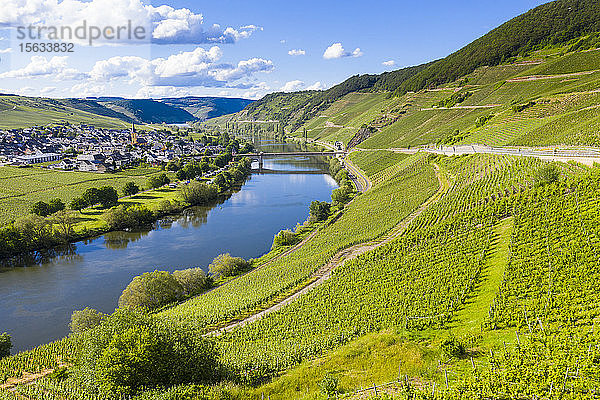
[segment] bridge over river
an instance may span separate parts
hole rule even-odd
[[[289,157],[294,156],[346,156],[348,152],[340,151],[308,151],[304,152],[298,151],[300,152],[277,152],[269,153],[261,152],[257,153],[237,154],[236,157],[248,157],[254,160],[257,160],[259,165],[259,170],[263,170],[263,160],[266,158]]]

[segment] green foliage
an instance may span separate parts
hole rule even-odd
[[[560,171],[556,164],[550,164],[544,166],[537,170],[534,176],[534,182],[536,186],[542,186],[556,182],[560,179]]]
[[[141,205],[126,205],[122,204],[105,212],[102,216],[103,219],[111,230],[121,230],[135,228],[148,225],[154,222],[155,218],[154,213],[146,207]]]
[[[278,247],[287,246],[291,246],[297,244],[300,240],[297,234],[289,230],[283,230],[274,236],[272,248],[274,249]]]
[[[184,296],[192,296],[198,294],[212,286],[212,279],[206,275],[206,273],[200,268],[190,268],[192,269],[178,270],[173,272],[173,276],[182,287]]]
[[[168,176],[164,173],[161,174],[152,176],[148,178],[147,182],[150,188],[156,189],[166,185],[170,183],[170,178],[169,180]]]
[[[480,128],[486,125],[494,116],[493,114],[489,114],[491,115],[483,116],[479,117],[475,122],[475,126],[476,128]]]
[[[327,203],[328,202],[313,201],[310,206],[309,210],[310,214],[309,218],[311,222],[317,222],[326,220],[330,214],[331,204]]]
[[[119,299],[119,307],[124,308],[132,308],[143,307],[152,310],[181,299],[184,295],[184,288],[173,275],[168,272],[156,270],[152,272],[148,272],[134,278],[130,284],[125,288]]]
[[[129,181],[125,184],[122,191],[124,196],[132,196],[140,192],[140,189],[138,185],[134,182]]]
[[[94,309],[86,307],[85,309],[81,310],[77,310],[72,313],[71,320],[69,326],[72,333],[79,333],[84,332],[97,326],[101,323],[105,315],[101,313]]]
[[[51,208],[49,204],[45,202],[41,201],[35,203],[32,207],[31,212],[36,215],[40,216],[45,217],[51,214]]]
[[[86,201],[83,197],[76,197],[70,202],[69,207],[74,210],[79,211],[80,211],[87,207],[88,205]]]
[[[54,198],[49,202],[50,214],[53,214],[59,211],[63,211],[66,207],[64,203],[61,199],[57,198]]]
[[[339,381],[337,377],[332,374],[326,374],[324,378],[319,383],[320,392],[329,398],[335,397],[339,393],[338,389]]]
[[[440,348],[445,356],[449,358],[458,358],[463,357],[466,353],[466,349],[463,343],[454,336],[450,336],[442,341]]]
[[[198,182],[199,181],[192,181],[190,184],[184,185],[180,187],[179,192],[184,201],[188,204],[193,205],[207,205],[214,201],[218,196],[218,188],[214,185],[210,185]]]
[[[4,357],[9,356],[12,346],[11,337],[7,332],[0,334],[0,359]]]
[[[331,200],[332,198],[332,204],[336,206],[342,206],[348,203],[352,198],[355,193],[355,191],[351,186],[345,185],[341,187],[332,191]]]
[[[217,277],[227,277],[236,275],[247,270],[251,267],[250,263],[242,258],[238,257],[232,257],[229,253],[225,253],[220,255],[215,258],[209,266],[209,272],[212,276]]]
[[[439,107],[450,108],[454,106],[463,102],[474,94],[468,90],[464,92],[457,92],[448,98],[442,100],[433,105],[435,107]]]
[[[102,186],[98,191],[98,201],[103,208],[109,208],[118,205],[118,195],[117,190],[110,186]]]
[[[521,104],[513,105],[512,107],[512,111],[516,113],[522,112],[523,111],[528,108],[533,107],[536,103],[535,101],[531,101],[525,104]]]
[[[82,347],[82,355],[79,362],[80,369],[76,373],[76,378],[98,389],[105,398],[118,398],[122,395],[136,395],[140,390],[177,385],[185,383],[210,383],[221,374],[221,370],[215,358],[212,346],[209,342],[185,329],[172,325],[165,324],[157,319],[137,311],[118,310],[99,326],[93,330],[93,334],[86,335]]]

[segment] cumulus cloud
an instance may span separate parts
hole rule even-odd
[[[304,82],[300,80],[294,80],[286,83],[281,89],[281,91],[286,92],[292,92],[300,90],[305,86]]]
[[[287,52],[291,56],[301,56],[306,55],[306,51],[301,49],[293,49]]]
[[[336,59],[348,57],[359,57],[363,55],[363,53],[360,48],[356,48],[355,50],[351,52],[345,50],[341,43],[338,42],[333,44],[326,49],[323,55],[323,59]]]
[[[68,67],[67,63],[68,57],[66,56],[55,56],[49,59],[44,56],[32,56],[28,65],[22,68],[5,72],[0,74],[0,78],[5,78],[28,79],[42,77],[51,77],[58,81],[63,80],[76,80],[85,78],[86,75],[79,72],[78,70]]]
[[[100,28],[126,26],[131,22],[133,27],[143,27],[145,31],[144,40],[133,40],[127,35],[119,41],[130,43],[151,42],[161,44],[191,44],[232,43],[250,36],[263,28],[253,25],[248,25],[237,28],[214,25],[205,27],[203,15],[184,8],[176,8],[165,5],[155,7],[140,0],[93,0],[89,1],[75,0],[3,0],[3,11],[0,15],[0,27],[35,26],[79,27],[85,21],[88,27],[95,26]],[[95,43],[116,43],[120,40],[99,40]]]
[[[381,64],[388,67],[392,67],[396,65],[394,64],[396,64],[394,60],[388,60],[390,61],[386,61]]]
[[[255,86],[242,81],[252,77],[255,73],[264,72],[271,72],[274,68],[272,61],[259,58],[243,60],[234,65],[219,62],[222,56],[221,48],[215,46],[208,50],[197,48],[190,52],[181,52],[165,58],[147,59],[135,56],[117,56],[109,59],[96,62],[89,75],[92,80],[99,81],[109,81],[121,78],[125,78],[132,82],[136,82],[146,86],[161,86],[184,87],[189,86],[250,88]]]
[[[135,98],[154,98],[177,97],[183,97],[191,95],[190,91],[186,89],[169,86],[162,86],[158,87],[154,86],[144,86],[137,91]]]
[[[322,84],[322,83],[318,81],[319,82],[315,82],[314,84],[307,87],[306,90],[325,90],[326,88],[326,86]]]

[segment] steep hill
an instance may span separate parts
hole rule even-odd
[[[105,103],[107,107],[111,108],[118,112],[121,112],[127,115],[131,115],[136,121],[144,123],[183,123],[193,121],[196,119],[192,114],[180,108],[176,107],[157,101],[149,99],[124,99]]]
[[[237,98],[203,97],[184,97],[180,98],[167,98],[157,99],[159,102],[182,109],[190,113],[197,119],[202,121],[224,115],[238,112],[255,101],[252,100]]]

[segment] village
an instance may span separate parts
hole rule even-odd
[[[167,130],[137,130],[134,124],[128,129],[103,129],[88,125],[58,125],[7,130],[0,130],[0,166],[26,166],[34,164],[42,164],[51,169],[103,173],[110,172],[142,164],[158,167],[184,156],[199,156],[217,154],[223,150],[221,146],[194,140],[187,136],[178,136]]]

